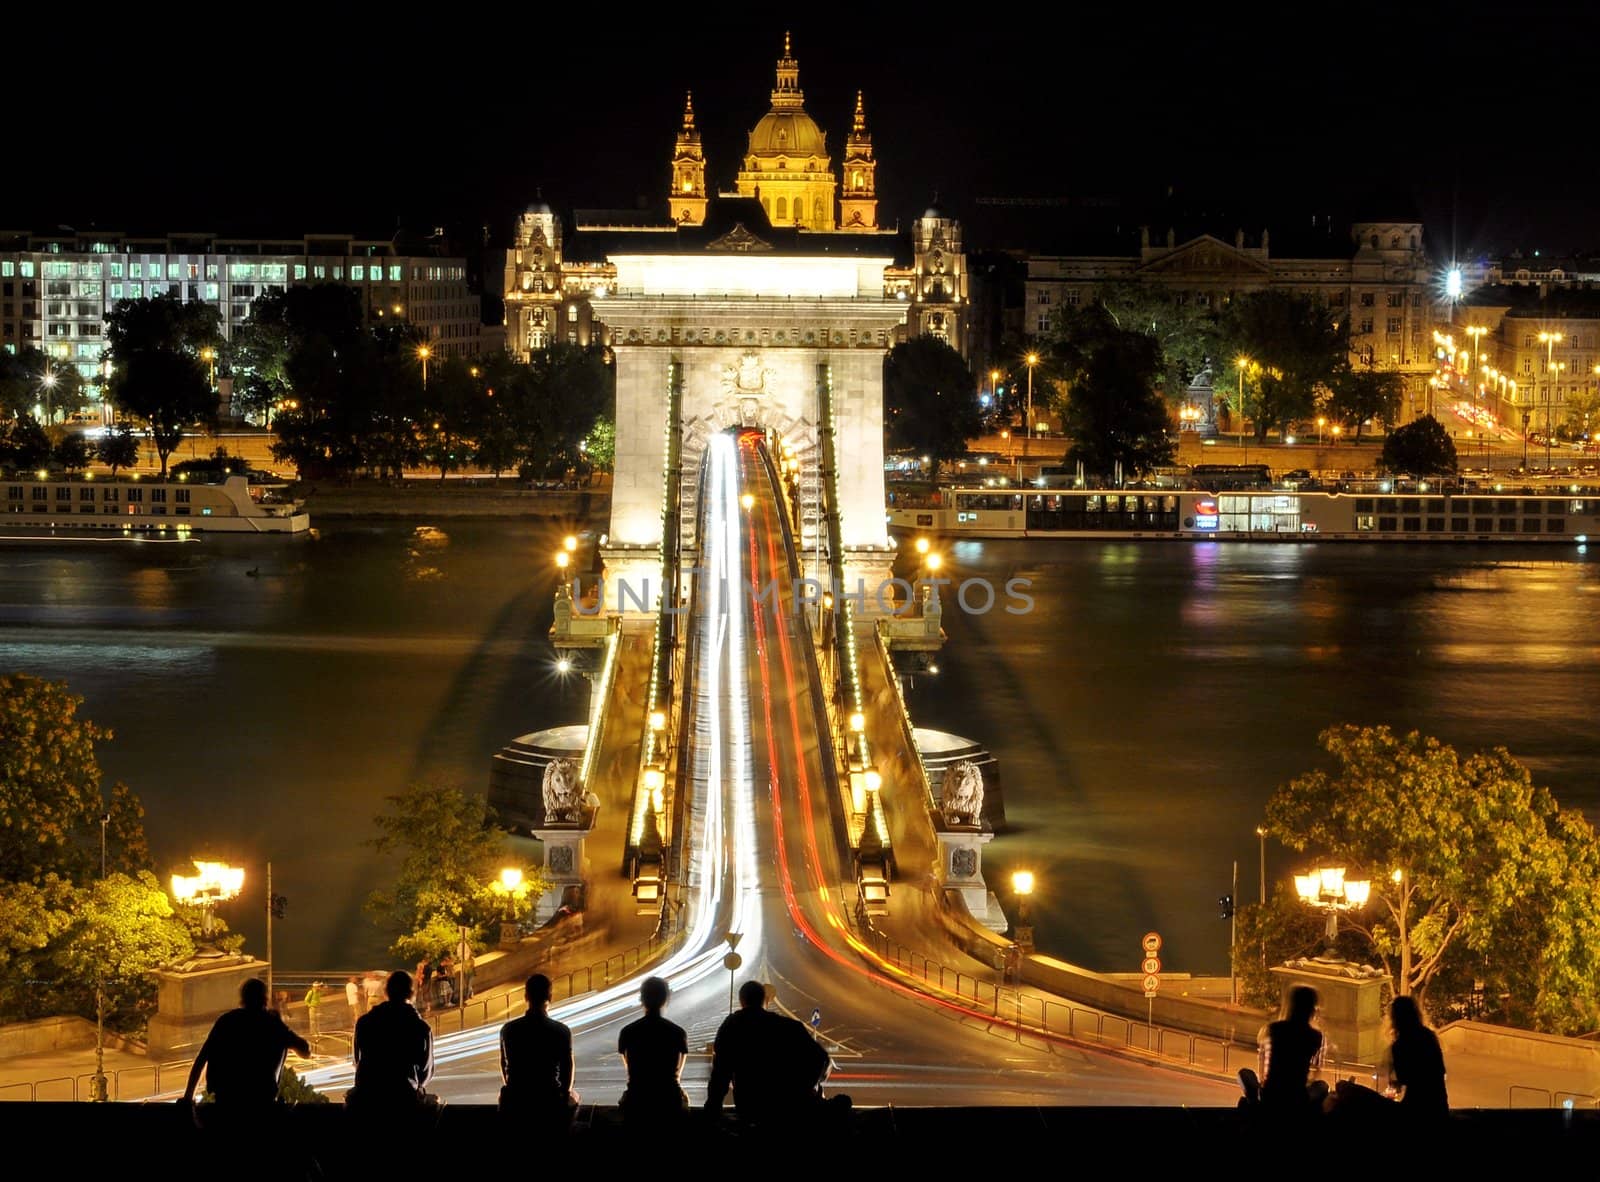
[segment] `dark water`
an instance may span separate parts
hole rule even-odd
[[[1460,745],[1505,744],[1565,801],[1600,813],[1600,738],[1590,720],[1600,693],[1600,574],[1576,549],[1141,544],[958,543],[949,555],[958,575],[1031,576],[1036,605],[1031,617],[945,615],[950,641],[937,678],[920,680],[910,696],[916,721],[982,740],[1002,761],[1011,829],[989,845],[985,868],[998,888],[1024,863],[1040,875],[1034,915],[1042,948],[1103,969],[1132,970],[1142,932],[1160,929],[1171,968],[1225,971],[1227,933],[1214,905],[1239,859],[1241,898],[1256,894],[1257,846],[1252,830],[1274,785],[1315,763],[1315,732],[1342,719],[1422,728]],[[359,909],[384,864],[365,844],[386,794],[420,778],[484,787],[490,755],[512,735],[584,717],[585,691],[555,674],[548,645],[552,553],[563,527],[501,520],[438,526],[330,524],[317,540],[210,537],[194,544],[0,544],[0,668],[65,679],[87,699],[84,713],[117,733],[100,751],[103,768],[141,793],[161,865],[211,846],[246,866],[254,901],[269,857],[290,912],[276,930],[278,963],[291,968],[377,964],[384,940]],[[223,912],[261,949],[260,905],[247,901]],[[1268,849],[1269,874],[1289,873],[1290,855]]]
[[[1318,730],[1341,721],[1422,730],[1460,747],[1507,746],[1563,802],[1600,816],[1600,735],[1594,720],[1600,685],[1600,569],[1576,548],[1052,542],[963,542],[949,554],[955,576],[1031,577],[1037,604],[1029,617],[945,615],[949,644],[937,678],[921,678],[909,697],[915,719],[983,741],[1001,759],[1010,831],[986,847],[985,874],[998,891],[1020,865],[1040,876],[1033,907],[1040,945],[1054,953],[1103,970],[1135,971],[1141,934],[1155,928],[1166,939],[1162,960],[1172,969],[1227,972],[1228,929],[1217,908],[1238,859],[1240,899],[1258,897],[1259,847],[1254,831],[1273,787],[1316,765]],[[1268,883],[1296,869],[1295,854],[1267,846]]]

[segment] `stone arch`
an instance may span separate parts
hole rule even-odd
[[[788,215],[788,202],[786,197],[778,196],[776,204],[776,218],[780,221],[787,219]]]

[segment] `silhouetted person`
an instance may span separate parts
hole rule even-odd
[[[662,1011],[670,995],[669,983],[659,977],[650,977],[642,983],[639,995],[646,1014],[623,1028],[619,1034],[618,1050],[627,1065],[627,1086],[620,1103],[624,1119],[630,1122],[661,1122],[681,1113],[688,1104],[679,1082],[688,1051],[686,1032],[682,1028],[664,1017]]]
[[[535,974],[526,981],[527,1014],[502,1026],[500,1045],[503,1085],[500,1095],[501,1112],[526,1119],[542,1133],[564,1133],[571,1124],[577,1102],[571,1091],[574,1066],[570,1028],[548,1016],[552,985],[547,975]]]
[[[354,1082],[345,1104],[368,1112],[413,1110],[422,1103],[424,1090],[433,1073],[432,1030],[412,1006],[413,983],[409,974],[399,970],[389,976],[384,987],[387,999],[356,1021],[353,1040]]]
[[[1435,1033],[1424,1024],[1417,1004],[1411,996],[1399,996],[1391,1002],[1390,1017],[1394,1035],[1390,1050],[1390,1080],[1400,1091],[1400,1109],[1409,1118],[1440,1118],[1448,1113],[1445,1066],[1439,1041]]]
[[[772,1124],[798,1119],[814,1108],[831,1064],[828,1055],[801,1022],[765,1009],[766,989],[759,981],[748,981],[739,989],[740,1010],[726,1018],[716,1034],[712,1068],[705,1109],[720,1112],[731,1083],[736,1109],[741,1120],[757,1124]]]
[[[1289,993],[1286,1017],[1268,1025],[1263,1053],[1265,1073],[1261,1081],[1261,1107],[1283,1114],[1302,1114],[1313,1109],[1308,1087],[1312,1067],[1320,1068],[1324,1036],[1311,1025],[1319,1000],[1315,990],[1307,986],[1296,986]]]
[[[310,1058],[310,1045],[286,1026],[278,1013],[267,1008],[267,986],[260,978],[250,978],[240,986],[240,1006],[221,1015],[214,1024],[194,1062],[187,1081],[183,1102],[192,1105],[200,1075],[204,1070],[217,1115],[226,1120],[251,1117],[268,1112],[278,1101],[279,1076],[290,1048],[303,1058]]]

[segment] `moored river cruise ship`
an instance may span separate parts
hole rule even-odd
[[[87,476],[36,478],[17,476],[0,479],[1,526],[80,532],[110,530],[147,534],[184,532],[295,533],[309,529],[309,515],[303,511],[303,502],[276,499],[282,485],[251,484],[244,475],[231,475],[219,484],[170,477],[166,479],[132,476],[117,478]]]
[[[1600,541],[1600,489],[1575,487],[1510,490],[1504,487],[1480,491],[1321,491],[1154,489],[1046,489],[946,488],[933,495],[893,498],[886,515],[891,529],[956,537],[1306,541],[1323,540],[1419,542],[1559,542],[1584,544],[1592,537]]]

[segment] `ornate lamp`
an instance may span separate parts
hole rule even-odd
[[[1336,946],[1338,918],[1341,913],[1361,909],[1370,898],[1370,880],[1346,880],[1344,867],[1322,867],[1312,869],[1309,873],[1295,876],[1296,893],[1307,905],[1326,912],[1325,948],[1316,959],[1328,963],[1342,962],[1344,958],[1338,953]]]

